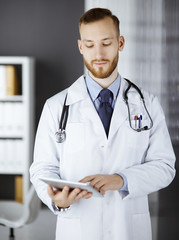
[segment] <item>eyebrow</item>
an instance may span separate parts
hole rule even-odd
[[[83,39],[85,40],[81,40],[84,42],[95,42],[93,40]],[[114,38],[112,37],[107,37],[109,38],[105,38],[100,41],[110,40]]]

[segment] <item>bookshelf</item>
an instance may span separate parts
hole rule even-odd
[[[29,185],[29,168],[32,161],[32,153],[34,137],[34,83],[35,61],[32,57],[13,57],[0,56],[0,83],[1,87],[0,92],[0,177],[3,187],[0,192],[0,200],[4,200],[8,199],[8,195],[12,195],[10,200],[13,200],[25,203]],[[17,83],[18,83],[18,90],[11,93],[7,92],[7,86],[3,86],[3,80],[8,86],[7,71],[5,81],[3,77],[4,71],[10,66],[15,71]],[[7,188],[7,194],[2,190]],[[11,80],[10,78],[10,83],[14,84]],[[8,194],[9,190],[12,194]],[[6,88],[5,92],[3,88]]]

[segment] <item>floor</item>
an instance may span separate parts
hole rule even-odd
[[[37,219],[32,224],[28,225],[23,228],[17,229],[15,230],[15,234],[16,240],[54,240],[55,238],[55,231],[56,217],[45,207],[43,207]],[[0,240],[8,240],[9,232],[9,231],[7,228],[0,226]],[[154,235],[156,235],[156,226],[157,226],[156,222],[156,218],[152,217],[153,231]],[[154,238],[153,238],[153,240],[158,240]]]
[[[26,226],[15,230],[15,234],[16,240],[54,240],[55,238],[55,233],[56,217],[52,212],[45,207],[43,207],[39,214],[37,218],[33,223]],[[8,235],[9,237],[9,230],[5,227],[0,226],[0,240],[9,240]]]
[[[56,217],[45,207],[43,207],[39,214],[37,219],[31,224],[26,226],[23,228],[17,229],[15,230],[15,234],[16,240],[54,240],[55,238],[55,233]],[[168,228],[169,230],[171,227],[171,221],[177,226],[177,220],[176,223],[172,217],[168,222],[165,217],[161,217],[159,222],[161,227],[162,225]],[[153,240],[159,240],[157,231],[157,218],[153,216],[152,217],[152,218]],[[9,232],[7,228],[0,226],[0,240],[8,240]],[[159,239],[164,240],[164,239],[169,240],[178,240],[179,238],[174,236],[173,237],[171,236],[166,238],[163,236]],[[167,222],[169,223],[167,227]],[[172,228],[171,231],[172,233]]]

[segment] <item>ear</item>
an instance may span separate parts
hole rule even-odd
[[[125,40],[123,36],[119,36],[119,51],[122,51],[124,47],[125,43]]]
[[[78,47],[81,54],[83,54],[82,44],[81,40],[78,40]]]

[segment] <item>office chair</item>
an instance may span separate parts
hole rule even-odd
[[[17,228],[21,227],[34,221],[38,214],[40,207],[40,202],[39,198],[38,198],[34,188],[32,184],[31,186],[28,193],[26,202],[24,204],[20,204],[14,201],[0,201],[0,225],[7,226],[10,230],[9,240],[14,240],[15,238],[14,233],[14,229]]]

